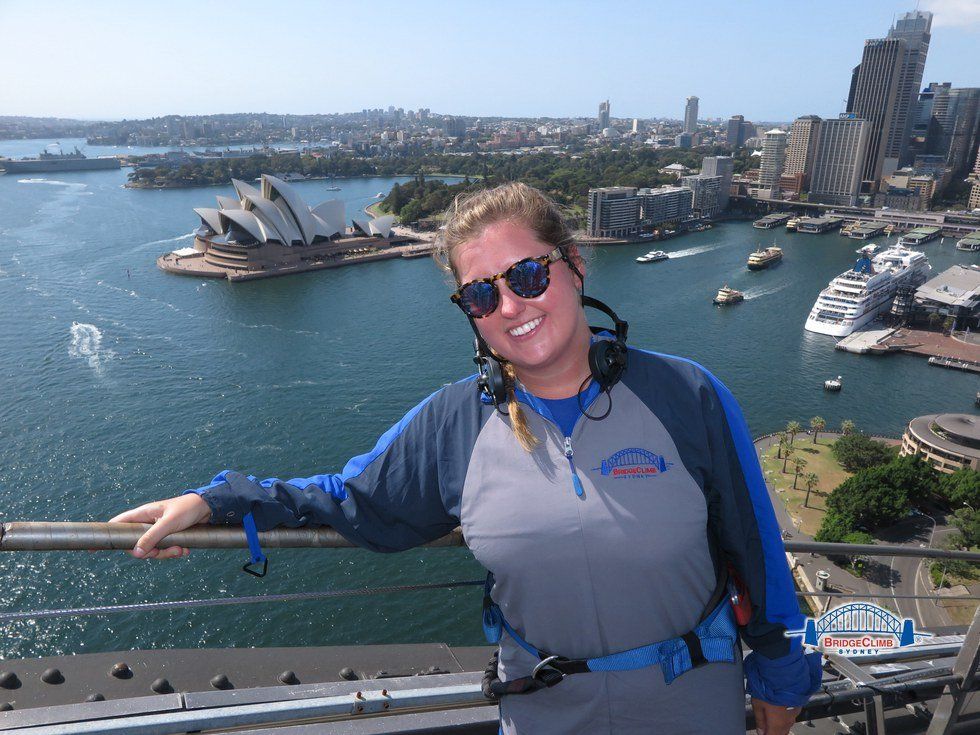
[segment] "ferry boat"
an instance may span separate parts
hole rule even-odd
[[[774,245],[763,249],[760,245],[757,250],[750,255],[747,262],[747,266],[749,270],[760,270],[765,269],[781,261],[783,254],[782,249]]]
[[[836,378],[832,378],[824,381],[824,390],[832,392],[839,392],[842,388],[842,376],[838,375]]]
[[[956,243],[956,248],[960,250],[969,251],[980,251],[980,230],[963,238]]]
[[[741,302],[744,300],[744,294],[740,291],[730,288],[727,284],[719,289],[712,302],[717,305],[722,305],[733,304]]]
[[[797,231],[797,228],[799,223],[803,217],[794,217],[788,220],[787,219],[785,226],[787,231],[793,232]]]
[[[641,263],[654,262],[668,259],[669,257],[667,253],[661,250],[654,250],[656,251],[651,251],[644,255],[636,258],[636,262]]]
[[[862,327],[889,309],[896,292],[900,286],[917,286],[926,281],[931,268],[925,255],[896,245],[870,258],[866,256],[858,259],[854,267],[835,277],[817,298],[805,323],[805,330],[839,337],[843,337]]]
[[[911,246],[920,246],[926,243],[939,238],[941,235],[941,227],[918,227],[900,237],[897,245],[906,247]]]

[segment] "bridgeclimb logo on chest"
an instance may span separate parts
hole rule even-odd
[[[645,449],[633,447],[620,450],[601,462],[600,466],[592,468],[592,471],[600,471],[603,476],[609,476],[615,479],[639,479],[661,474],[667,471],[673,464],[660,455]]]

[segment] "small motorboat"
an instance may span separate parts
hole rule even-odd
[[[741,302],[744,300],[744,296],[743,292],[730,288],[727,284],[719,289],[712,302],[717,305],[722,305],[733,304]]]
[[[656,251],[651,251],[644,255],[636,258],[636,262],[641,263],[655,262],[668,259],[669,255],[665,252],[661,250],[654,250]]]
[[[869,258],[876,254],[880,251],[880,247],[878,245],[871,243],[873,244],[866,245],[854,251],[858,254]]]
[[[842,378],[839,374],[836,378],[829,379],[824,382],[824,388],[826,391],[837,392],[842,389]]]

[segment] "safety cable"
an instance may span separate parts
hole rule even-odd
[[[0,623],[10,621],[71,616],[96,615],[149,610],[163,610],[258,603],[303,601],[328,598],[341,598],[365,595],[374,595],[398,592],[440,589],[470,586],[483,586],[483,580],[407,585],[403,585],[347,590],[289,593],[190,600],[181,600],[99,606],[19,612],[0,613]]]

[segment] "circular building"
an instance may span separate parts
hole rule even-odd
[[[901,455],[919,454],[931,464],[938,471],[950,473],[965,467],[980,471],[980,418],[973,415],[948,413],[920,416],[910,422],[902,438]]]

